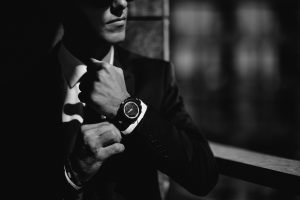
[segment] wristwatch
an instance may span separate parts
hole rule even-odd
[[[130,97],[126,99],[120,104],[119,110],[118,108],[117,114],[115,118],[115,124],[117,128],[119,128],[120,131],[124,131],[125,130],[133,123],[137,120],[141,113],[141,108],[142,108],[141,104],[141,100],[140,100],[137,98]]]

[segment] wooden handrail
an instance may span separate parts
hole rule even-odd
[[[220,173],[228,176],[240,179],[262,185],[277,189],[282,190],[296,194],[300,194],[300,161],[288,159],[256,152],[240,148],[225,145],[212,142],[210,142],[210,145],[219,165]]]

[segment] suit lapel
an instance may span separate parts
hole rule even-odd
[[[135,95],[135,78],[133,74],[130,70],[130,62],[125,62],[124,60],[120,59],[120,51],[119,53],[118,48],[115,48],[114,66],[121,68],[123,71],[126,87],[128,92],[131,96]]]
[[[73,115],[77,114],[81,116],[83,116],[83,108],[82,104],[66,104],[64,107],[64,99],[66,95],[66,86],[62,73],[61,69],[61,65],[58,59],[58,54],[60,46],[59,42],[54,49],[50,57],[51,69],[55,68],[55,74],[52,74],[51,77],[56,77],[55,81],[54,82],[53,80],[51,85],[55,85],[55,88],[51,89],[57,94],[52,96],[57,98],[58,94],[60,94],[58,100],[59,98],[59,108],[57,108],[57,112],[60,114],[56,115],[60,117],[56,120],[58,120],[58,124],[60,124],[63,135],[61,135],[64,139],[64,157],[67,157],[73,150],[76,144],[77,137],[80,130],[81,124],[78,120],[73,119],[73,120],[67,122],[63,122],[62,116],[63,108],[65,113],[69,115]]]

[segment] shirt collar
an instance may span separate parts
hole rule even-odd
[[[87,69],[87,66],[81,61],[77,58],[62,44],[60,48],[58,53],[58,57],[62,70],[63,75],[68,84],[70,88],[73,88],[82,76],[86,73]],[[109,64],[113,65],[114,59],[114,47],[112,46],[110,50],[106,56],[104,57],[102,61],[108,62]],[[94,58],[95,62],[100,61],[95,59]]]

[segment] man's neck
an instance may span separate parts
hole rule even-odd
[[[85,40],[68,37],[64,37],[63,39],[63,43],[70,52],[84,63],[88,63],[90,62],[90,58],[94,58],[98,60],[102,60],[109,52],[111,48],[112,45],[106,42],[102,41],[89,41],[88,37]]]

